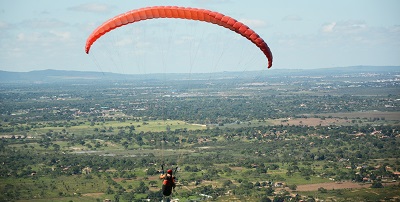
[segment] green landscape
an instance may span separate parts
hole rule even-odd
[[[307,70],[291,70],[252,72],[227,72],[212,74],[121,75],[90,72],[66,72],[49,70],[34,73],[35,77],[26,73],[1,72],[0,93],[0,201],[108,201],[159,201],[163,199],[160,180],[161,166],[176,171],[177,186],[170,199],[177,201],[372,201],[400,201],[400,67],[357,67]]]

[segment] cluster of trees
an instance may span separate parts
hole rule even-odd
[[[69,134],[48,132],[39,139],[16,138],[12,139],[1,139],[0,144],[0,160],[3,164],[0,168],[0,178],[25,178],[32,175],[52,177],[82,175],[85,168],[89,167],[93,174],[99,174],[109,170],[115,170],[112,174],[106,175],[104,179],[110,187],[106,190],[99,190],[125,198],[133,197],[138,193],[143,193],[150,197],[158,197],[158,193],[149,191],[147,182],[138,187],[124,187],[112,178],[137,179],[136,170],[146,168],[146,176],[153,176],[158,174],[160,158],[155,155],[139,156],[132,158],[121,156],[100,156],[96,154],[73,154],[65,153],[68,148],[59,146],[60,142],[66,142],[70,146],[77,144],[84,146],[90,144],[96,145],[100,140],[109,142],[129,150],[136,145],[140,145],[156,149],[161,147],[159,141],[149,141],[164,136],[164,148],[176,148],[179,143],[182,148],[195,150],[197,155],[172,155],[164,157],[163,161],[173,164],[185,165],[183,171],[190,174],[180,181],[184,184],[196,183],[197,188],[188,194],[202,193],[215,197],[233,190],[233,194],[244,196],[251,196],[255,194],[253,187],[262,187],[263,191],[274,188],[266,182],[283,181],[287,178],[298,174],[306,179],[317,176],[339,180],[353,180],[359,182],[364,182],[366,177],[370,180],[380,180],[382,176],[394,178],[393,171],[400,171],[400,161],[395,164],[384,164],[378,168],[366,163],[371,159],[398,158],[397,146],[400,140],[396,137],[399,133],[399,127],[393,126],[330,126],[323,127],[275,125],[240,128],[219,128],[191,131],[172,131],[160,133],[152,132],[143,133],[132,130],[128,132],[117,131],[106,133],[97,133],[85,136],[77,136]],[[216,188],[201,184],[205,181],[223,181],[223,187]],[[286,175],[271,175],[270,170],[285,169]],[[249,170],[240,175],[231,168],[240,167]],[[101,149],[104,145],[88,147],[88,149]],[[370,134],[376,130],[381,131],[380,136]],[[323,164],[322,169],[315,169],[315,164]],[[265,181],[250,181],[246,179],[264,179]],[[12,186],[8,185],[2,189],[12,190]],[[34,143],[45,150],[40,151]],[[227,164],[223,167],[214,167],[221,164]],[[362,136],[354,135],[362,132]],[[385,169],[391,167],[391,172]],[[207,140],[201,142],[197,139]],[[296,185],[291,185],[294,190]]]
[[[251,87],[247,87],[249,80],[243,80],[227,85],[218,80],[209,82],[221,83],[221,85],[210,85],[205,82],[196,82],[188,89],[187,82],[183,81],[160,87],[158,82],[116,85],[108,84],[96,84],[78,86],[65,84],[65,86],[43,84],[37,88],[27,85],[18,86],[21,91],[13,91],[13,86],[1,93],[2,101],[0,112],[2,120],[12,126],[39,121],[72,121],[77,115],[95,120],[111,109],[132,117],[150,117],[154,119],[167,119],[184,120],[197,123],[206,124],[232,123],[236,121],[263,120],[267,118],[282,118],[305,114],[312,114],[376,110],[398,112],[400,108],[396,101],[397,97],[391,94],[387,95],[367,96],[342,93],[346,88],[327,89],[322,93],[298,93],[302,92],[308,92],[311,87],[320,85],[310,82],[309,79],[293,78],[289,82],[298,79],[296,88],[289,84],[270,87],[266,88],[267,84]],[[221,91],[228,92],[227,96],[217,96]],[[126,90],[127,86],[133,86],[131,90]],[[23,130],[21,127],[14,130]],[[285,93],[280,92],[285,89]]]
[[[383,88],[397,89],[396,84],[364,82],[360,77],[355,83],[362,82],[359,87],[350,89],[348,81],[332,81],[331,77],[318,78],[302,77],[276,77],[263,81],[241,79],[225,80],[194,80],[189,87],[187,81],[177,80],[163,86],[158,81],[116,84],[56,85],[2,85],[0,112],[0,135],[11,136],[0,140],[0,200],[30,199],[34,197],[45,198],[48,193],[53,197],[75,196],[71,185],[55,183],[56,179],[80,177],[83,184],[91,182],[92,192],[102,192],[113,196],[115,201],[123,200],[128,201],[147,198],[158,199],[162,196],[159,191],[154,191],[155,181],[149,180],[150,176],[158,175],[160,162],[182,166],[183,177],[178,180],[184,186],[192,186],[191,190],[180,192],[182,197],[196,196],[217,198],[229,194],[238,197],[252,197],[264,201],[282,201],[290,199],[287,192],[277,194],[272,182],[283,181],[295,176],[309,180],[316,177],[363,182],[367,179],[374,182],[372,188],[382,187],[381,178],[399,179],[392,172],[400,170],[398,151],[400,128],[397,122],[386,122],[386,117],[370,118],[373,125],[365,123],[359,119],[352,119],[348,126],[322,126],[290,125],[284,122],[279,125],[267,126],[266,119],[295,117],[306,118],[306,114],[313,114],[378,110],[390,112],[400,112],[399,95],[380,93]],[[203,130],[173,129],[168,127],[162,132],[141,132],[138,128],[151,120],[163,120],[167,119],[181,120],[191,123],[213,125]],[[144,155],[129,156],[113,154],[116,150],[126,152],[148,150]],[[136,123],[128,126],[102,126],[107,122],[128,122]],[[52,127],[56,129],[35,134],[35,138],[29,138],[27,134],[33,131],[43,131],[43,127]],[[85,127],[86,124],[92,128],[81,133],[74,133],[71,127]],[[174,151],[163,157],[158,154],[161,148]],[[81,154],[71,152],[73,147],[78,147],[86,151]],[[391,159],[382,164],[373,161],[375,159]],[[138,180],[135,184],[126,184],[126,180]],[[296,190],[296,184],[289,184],[289,189]],[[370,91],[377,96],[363,96]],[[34,185],[29,187],[25,185],[24,180]],[[212,181],[217,182],[218,186],[208,185]],[[258,119],[259,124],[250,124]],[[273,174],[277,170],[284,174]],[[320,193],[329,191],[321,188]]]

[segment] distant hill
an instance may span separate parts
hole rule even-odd
[[[0,71],[0,83],[42,83],[65,82],[91,82],[105,80],[103,81],[134,80],[167,80],[190,79],[207,79],[212,78],[216,79],[231,78],[245,78],[260,77],[260,75],[271,76],[314,76],[347,74],[362,73],[373,73],[396,72],[400,74],[400,66],[352,66],[350,67],[322,68],[318,69],[272,69],[260,71],[236,72],[203,73],[193,73],[191,74],[185,73],[149,74],[134,75],[103,72],[76,71],[56,70],[41,70],[26,72],[18,72]]]
[[[112,77],[118,77],[117,74],[106,73],[94,72],[76,71],[54,70],[36,70],[38,71],[22,72],[16,72],[0,71],[0,78],[1,82],[58,82],[74,80],[97,80],[101,79],[105,77],[111,78]]]

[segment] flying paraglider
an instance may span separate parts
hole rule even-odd
[[[201,21],[220,25],[237,33],[248,39],[260,49],[268,59],[268,69],[272,66],[273,57],[269,47],[263,39],[254,31],[244,24],[230,17],[217,12],[208,10],[188,7],[166,6],[156,6],[152,7],[147,7],[134,10],[121,14],[107,21],[93,31],[86,41],[85,52],[88,54],[93,43],[102,36],[108,32],[121,26],[145,20],[160,18],[175,18]]]

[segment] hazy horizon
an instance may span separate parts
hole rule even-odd
[[[0,49],[0,70],[19,72],[50,69],[61,70],[92,71],[109,72],[125,74],[172,73],[205,73],[227,71],[249,71],[266,69],[268,61],[261,51],[253,44],[238,34],[216,25],[202,22],[171,19],[149,20],[127,25],[110,32],[95,42],[88,56],[84,51],[86,40],[95,28],[112,17],[128,11],[144,7],[162,5],[171,5],[209,9],[230,16],[247,25],[261,36],[271,49],[274,59],[272,69],[313,69],[356,66],[400,66],[400,24],[399,1],[358,0],[350,1],[341,0],[333,2],[312,0],[306,3],[287,0],[276,2],[268,2],[259,0],[243,1],[222,0],[218,1],[206,1],[198,0],[166,2],[158,0],[150,2],[126,1],[113,2],[105,1],[92,2],[88,1],[65,1],[55,4],[49,0],[30,1],[18,0],[14,1],[0,1],[0,34],[1,38]]]
[[[359,65],[354,65],[356,66],[338,67],[331,67],[311,68],[292,68],[272,69],[265,69],[246,71],[230,71],[210,72],[201,72],[197,74],[210,73],[218,73],[229,72],[233,73],[238,72],[250,72],[267,71],[265,72],[272,71],[281,71],[279,70],[286,71],[298,71],[296,70],[302,71],[302,70],[306,71],[311,70],[309,71],[316,70],[322,70],[339,69],[344,68],[342,69],[349,68],[383,68],[381,67],[388,68],[400,68],[400,66],[379,66]],[[60,69],[36,69],[38,70],[20,71],[16,71],[0,70],[1,71],[9,72],[14,73],[27,73],[41,71],[62,71],[81,72],[105,73],[125,74],[132,75],[140,75],[142,74],[127,73],[109,72],[92,70],[88,70]],[[169,72],[167,73],[176,74],[186,74],[184,73],[192,74],[196,74],[198,73],[182,72]],[[163,73],[146,73],[149,74],[165,74]]]

